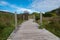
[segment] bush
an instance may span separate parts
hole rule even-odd
[[[40,13],[35,12],[31,13],[35,16],[35,20],[39,20],[40,18]]]
[[[50,17],[54,16],[50,13],[46,13],[42,15],[45,17]]]
[[[35,20],[39,20],[41,18],[39,16],[35,16]]]

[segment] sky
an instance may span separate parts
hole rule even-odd
[[[27,11],[31,13],[34,12],[45,12],[50,11],[59,7],[60,7],[60,0],[0,0],[0,11],[6,11],[11,12],[15,13],[13,12],[21,13],[25,11]]]

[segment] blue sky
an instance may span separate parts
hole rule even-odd
[[[0,10],[2,11],[15,12],[16,11],[18,13],[24,12],[26,10],[30,12],[31,13],[36,11],[37,12],[45,12],[50,11],[59,7],[60,7],[60,0],[0,0]]]

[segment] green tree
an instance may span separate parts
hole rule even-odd
[[[31,14],[35,15],[35,20],[39,20],[40,18],[40,14],[36,12],[34,12]]]

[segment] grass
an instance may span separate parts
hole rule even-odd
[[[14,22],[15,18],[14,20],[14,14],[9,12],[5,12],[1,11],[0,14],[0,40],[7,40],[7,39],[12,32],[15,28],[14,23],[15,25],[15,20]],[[19,20],[17,17],[18,21],[18,25],[22,23],[24,21],[20,19],[22,18],[19,17]],[[20,16],[20,15],[19,14],[19,16]]]
[[[14,23],[13,22],[9,22],[5,21],[6,22],[2,21],[2,23],[0,20],[0,40],[7,40],[7,39],[11,33],[14,29],[15,27],[14,28]]]
[[[60,30],[53,28],[50,26],[44,28],[46,28],[46,29],[50,31],[50,32],[54,34],[58,37],[60,37]]]
[[[0,36],[0,40],[7,40],[8,37],[14,29],[14,27],[10,26],[11,27],[7,27],[3,29],[3,31]]]
[[[45,28],[46,29],[57,36],[58,37],[60,37],[60,16],[59,18],[57,17],[58,18],[53,18],[50,20],[45,21],[47,20],[43,20],[43,24],[42,22],[43,25],[38,27],[40,29]],[[40,26],[40,21],[39,20],[37,22]]]
[[[5,24],[5,25],[0,25],[1,31],[0,31],[0,40],[7,40],[8,37],[9,37],[10,34],[12,33],[12,32],[15,29],[14,24],[12,23],[10,25],[7,25]],[[21,24],[24,21],[20,20],[18,24]],[[6,25],[6,26],[5,25]]]
[[[52,23],[52,22],[48,24],[45,26],[45,28],[57,36],[60,37],[60,24],[55,22],[56,23]]]
[[[1,24],[3,25],[0,25],[1,30],[0,33],[1,31],[0,36],[0,40],[7,40],[7,39],[14,29],[15,29],[14,25],[15,24],[11,22],[11,23],[8,24],[10,25],[6,25],[5,23],[5,25],[2,23],[0,23]],[[24,20],[19,20],[18,23],[18,25],[22,23],[23,21]]]

